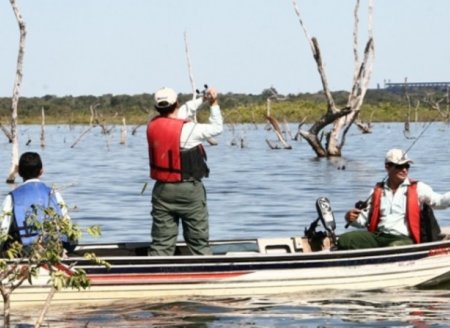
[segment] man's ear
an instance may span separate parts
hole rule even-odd
[[[44,171],[43,167],[40,171],[39,176],[39,177],[43,175]]]

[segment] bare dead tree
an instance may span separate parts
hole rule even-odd
[[[274,88],[269,88],[272,93],[266,100],[267,106],[266,118],[268,122],[272,127],[279,141],[282,145],[282,147],[266,139],[266,143],[268,144],[271,149],[293,149],[287,142],[284,136],[279,123],[277,119],[271,115],[271,107],[272,101],[284,100],[284,97],[280,97],[276,92]]]
[[[145,124],[141,123],[137,125],[132,129],[132,130],[131,134],[134,135],[135,135],[139,127],[143,126]]]
[[[80,135],[70,147],[73,148],[77,145],[86,134],[91,131],[94,126],[92,125],[91,124],[88,128],[84,129],[82,133]]]
[[[122,119],[122,124],[120,138],[120,144],[126,144],[127,138],[127,130],[126,121],[124,117]]]
[[[45,146],[45,113],[44,108],[41,108],[41,119],[42,117],[41,124],[41,129],[40,140],[40,144],[41,148],[44,148]]]
[[[100,114],[99,113],[96,109],[99,105],[98,103],[92,106],[91,104],[91,113],[93,113],[94,120],[93,118],[94,125],[96,125],[100,126],[103,135],[109,135],[114,128],[114,126],[107,127],[105,123],[106,121],[104,117]],[[116,112],[112,118],[117,117],[118,113]]]
[[[411,130],[410,126],[411,120],[411,113],[413,109],[415,116],[414,121],[417,122],[418,120],[418,110],[420,106],[420,101],[417,101],[415,107],[414,105],[414,109],[412,106],[412,101],[409,92],[408,85],[408,81],[406,77],[405,76],[403,91],[405,100],[406,100],[408,107],[408,111],[405,118],[403,133],[406,139],[414,139],[415,137],[411,135]]]
[[[4,125],[0,123],[0,128],[5,135],[8,139],[9,143],[12,143],[13,138],[10,132]]]
[[[327,103],[327,109],[320,119],[313,123],[308,130],[300,130],[299,133],[310,145],[318,157],[341,156],[342,149],[345,143],[347,133],[359,114],[368,86],[371,77],[374,58],[374,45],[372,28],[373,6],[373,0],[369,0],[368,11],[368,40],[365,47],[363,60],[361,62],[358,57],[358,27],[359,23],[358,14],[360,1],[356,0],[354,12],[353,47],[354,59],[354,68],[352,86],[347,102],[346,106],[342,108],[337,108],[331,92],[329,88],[318,40],[314,37],[310,37],[309,33],[306,28],[297,5],[296,0],[292,0],[295,12],[299,19],[300,24],[306,37],[309,42],[318,71],[321,78],[322,86]],[[326,133],[325,144],[323,146],[319,136],[322,130],[332,123],[331,131]]]
[[[98,126],[101,128],[102,134],[106,136],[107,145],[108,149],[111,142],[111,137],[110,137],[112,130],[116,127],[112,124],[110,127],[106,126],[104,117],[95,109],[101,104],[97,103],[90,106],[90,111],[91,115],[88,127],[85,128],[80,135],[70,147],[73,148],[79,143],[84,136],[94,128]],[[116,112],[113,117],[114,118],[118,116],[118,113]]]
[[[293,136],[289,126],[289,124],[286,118],[287,117],[284,117],[283,122],[284,126],[284,130],[283,130],[285,137],[285,139],[288,139],[288,136],[290,140],[293,140]]]
[[[17,59],[16,76],[14,83],[11,110],[11,127],[10,132],[12,143],[12,149],[11,166],[6,182],[9,183],[14,183],[16,177],[18,172],[18,166],[19,150],[18,145],[17,124],[18,106],[20,95],[20,91],[23,75],[23,60],[25,48],[26,34],[26,25],[15,0],[10,0],[11,5],[15,15],[19,28],[20,33],[18,57]]]
[[[232,138],[230,141],[230,146],[236,146],[240,148],[244,148],[247,146],[246,135],[247,130],[246,125],[241,125],[241,127],[238,135],[236,132],[236,128],[234,124],[228,124],[230,130],[232,134]]]
[[[427,97],[423,100],[424,104],[426,105],[433,110],[437,111],[438,115],[440,115],[447,123],[450,122],[450,102],[449,95],[450,89],[448,86],[446,90],[446,95],[443,97],[436,99],[432,96],[431,95]],[[445,109],[441,109],[441,105],[443,102],[445,105]]]
[[[90,118],[89,125],[93,125],[94,123],[95,117],[96,119],[96,114],[95,109],[101,104],[97,103],[95,104],[90,106],[90,114],[91,112]]]
[[[361,121],[357,119],[355,120],[355,124],[358,128],[363,134],[367,134],[372,132],[369,124],[364,123]]]
[[[89,126],[83,130],[81,134],[80,135],[71,146],[71,148],[73,148],[80,142],[82,138],[94,128],[95,112],[95,108],[100,105],[98,103],[94,105],[91,105],[90,108],[90,113],[91,113],[90,117]]]
[[[301,142],[301,131],[302,127],[306,121],[307,120],[306,116],[305,119],[304,117],[300,123],[299,123],[297,128],[297,132],[293,139],[293,140],[297,141],[300,140]]]

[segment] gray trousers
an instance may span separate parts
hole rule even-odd
[[[211,254],[208,241],[209,237],[208,212],[206,200],[206,192],[203,183],[199,181],[171,183],[156,182],[152,192],[152,209],[151,213],[153,221],[151,234],[152,240],[149,251],[149,255],[160,256],[167,256],[174,255],[180,219],[182,224],[184,239],[191,253],[195,255],[206,255]]]

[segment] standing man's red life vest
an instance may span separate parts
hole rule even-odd
[[[150,175],[152,179],[165,182],[180,182],[182,179],[180,145],[180,138],[183,125],[187,121],[180,119],[157,116],[148,123],[147,130],[147,136],[150,165]]]
[[[421,232],[420,221],[420,207],[417,190],[417,181],[411,181],[407,189],[407,202],[406,217],[408,225],[409,230],[412,238],[415,243],[421,243],[421,237],[420,230]],[[383,191],[383,183],[377,183],[374,189],[372,196],[372,201],[371,214],[369,219],[369,223],[368,230],[371,232],[376,232],[380,219],[381,196]]]

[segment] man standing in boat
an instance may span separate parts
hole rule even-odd
[[[360,228],[368,227],[368,231],[354,231],[342,234],[338,241],[338,249],[355,249],[406,245],[423,242],[423,227],[431,222],[421,223],[421,214],[426,206],[433,208],[446,208],[450,206],[450,192],[443,194],[435,193],[430,186],[420,181],[414,181],[408,177],[409,168],[413,162],[402,149],[390,149],[385,156],[385,168],[387,172],[387,180],[377,184],[367,202],[363,208],[353,208],[346,213],[345,218],[350,225]]]
[[[183,235],[191,253],[195,255],[207,255],[211,253],[209,246],[209,229],[206,191],[201,179],[209,175],[209,169],[206,163],[206,155],[202,142],[220,134],[223,129],[223,121],[218,101],[217,91],[213,88],[207,89],[203,97],[191,101],[180,107],[176,92],[169,88],[163,88],[154,93],[155,107],[159,114],[148,123],[147,130],[151,178],[156,180],[152,193],[152,228],[151,232],[152,240],[149,251],[149,255],[160,256],[174,256],[180,218],[183,228]],[[204,101],[208,101],[210,108],[209,123],[200,124],[189,120]]]

